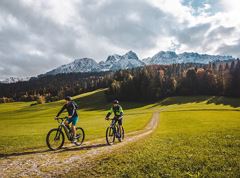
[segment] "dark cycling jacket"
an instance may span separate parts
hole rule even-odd
[[[64,105],[57,115],[56,117],[57,117],[66,109],[68,113],[68,115],[73,117],[78,116],[76,111],[77,109],[77,104],[74,102],[73,101],[69,102],[69,103]]]
[[[123,110],[121,106],[119,105],[115,106],[112,106],[109,111],[106,117],[108,117],[113,113],[115,114],[113,115],[119,117],[123,116]]]

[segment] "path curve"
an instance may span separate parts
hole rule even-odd
[[[123,142],[115,144],[111,146],[107,146],[104,139],[100,139],[92,141],[86,142],[83,146],[79,147],[72,147],[65,149],[53,152],[42,152],[17,156],[4,157],[0,159],[0,178],[9,177],[54,177],[63,175],[69,172],[72,167],[82,165],[105,153],[110,153],[123,146],[129,143],[134,142],[145,137],[153,132],[156,128],[158,124],[159,120],[159,112],[154,112],[151,120],[143,130],[134,132],[127,134]]]

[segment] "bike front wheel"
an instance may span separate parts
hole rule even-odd
[[[115,139],[115,135],[114,131],[112,127],[108,127],[106,131],[106,140],[108,145],[112,145],[114,143]]]
[[[120,131],[118,125],[117,127],[117,131],[118,137],[117,137],[120,143],[124,138],[124,129],[122,126]]]
[[[53,129],[51,129],[48,133],[46,138],[46,142],[49,149],[54,150],[56,150],[61,149],[64,143],[64,139],[65,140],[63,132],[57,128]]]
[[[75,145],[80,146],[83,142],[85,138],[85,134],[83,129],[81,127],[77,127],[76,130],[76,140],[78,141],[74,142]]]

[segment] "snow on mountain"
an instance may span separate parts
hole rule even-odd
[[[9,84],[10,83],[16,83],[22,81],[26,81],[30,80],[30,77],[21,78],[17,77],[11,77],[7,78],[1,81],[0,82],[1,83]]]
[[[88,58],[77,59],[73,62],[59,67],[43,75],[55,75],[61,73],[84,72],[91,72],[110,71],[114,71],[122,69],[127,69],[139,67],[146,65],[157,64],[161,64],[184,63],[208,63],[214,61],[221,61],[225,60],[232,59],[232,56],[209,55],[205,54],[191,53],[186,52],[179,54],[174,53],[176,52],[168,51],[161,51],[153,56],[154,57],[149,57],[139,61],[137,54],[132,51],[130,51],[123,55],[116,54],[108,56],[108,58],[104,61],[97,63],[94,59]]]
[[[46,73],[45,75],[54,75],[62,73],[69,73],[86,72],[96,72],[100,71],[100,67],[98,63],[94,60],[90,58],[84,58],[80,59],[76,59],[74,62],[64,65],[63,65],[53,70]]]
[[[51,71],[46,73],[45,75],[55,75],[61,73],[83,72],[92,72],[109,71],[113,71],[121,69],[126,69],[138,67],[145,65],[137,56],[135,52],[129,51],[129,52],[122,56],[117,54],[112,55],[108,57],[106,61],[102,61],[98,63],[94,60],[89,58],[86,58],[78,59],[71,63],[64,65],[61,66]]]
[[[224,56],[216,55],[200,54],[191,52],[191,53],[186,52],[179,54],[174,53],[176,52],[168,51],[160,51],[160,52],[154,55],[153,57],[144,59],[143,60],[147,65],[152,64],[163,64],[182,63],[200,63],[207,64],[207,63],[220,60],[221,61],[225,60],[232,59],[232,56]]]
[[[113,71],[121,69],[127,69],[134,68],[138,67],[143,66],[146,64],[140,60],[139,59],[137,55],[133,51],[129,51],[129,52],[122,56],[117,54],[109,56],[106,61],[107,62],[103,62],[100,64],[101,68],[102,71],[106,71],[111,70]]]

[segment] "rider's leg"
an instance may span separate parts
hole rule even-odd
[[[115,117],[112,119],[111,126],[113,130],[113,133],[116,134],[118,134],[116,129],[115,124],[117,122],[117,118]]]
[[[67,126],[69,126],[68,121],[69,120],[65,120],[64,124]]]
[[[119,129],[118,127],[119,131],[120,136],[122,136],[122,118],[120,118],[118,119],[118,123]]]
[[[72,128],[74,139],[76,136],[76,126],[72,124]]]
[[[74,139],[76,136],[76,125],[78,121],[78,117],[76,115],[73,119],[72,117],[72,128]]]
[[[69,123],[68,119],[67,121],[66,119],[64,123],[66,127],[70,130]]]

